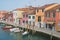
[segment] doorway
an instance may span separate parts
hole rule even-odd
[[[40,28],[41,28],[41,16],[38,16],[38,20]]]

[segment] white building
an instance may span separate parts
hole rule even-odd
[[[31,25],[35,24],[35,15],[33,14],[28,14],[28,24]]]
[[[17,12],[15,11],[13,11],[13,19],[15,24],[17,22],[17,18],[16,15],[17,17]]]

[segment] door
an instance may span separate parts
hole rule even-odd
[[[38,16],[38,22],[41,22],[41,16]]]
[[[41,16],[38,16],[38,20],[40,28],[41,28]]]

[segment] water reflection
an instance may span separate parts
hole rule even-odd
[[[10,35],[15,36],[13,37],[17,40],[21,40],[21,36],[20,33],[17,33],[11,32]]]

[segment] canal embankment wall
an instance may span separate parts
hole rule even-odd
[[[28,26],[28,27],[23,25],[15,24],[10,22],[0,21],[1,22],[6,24],[16,26],[14,27],[19,27],[28,29],[40,32],[50,35],[54,36],[55,37],[60,38],[60,32],[58,32],[51,30],[43,28],[36,27],[35,25],[34,29],[32,26]]]

